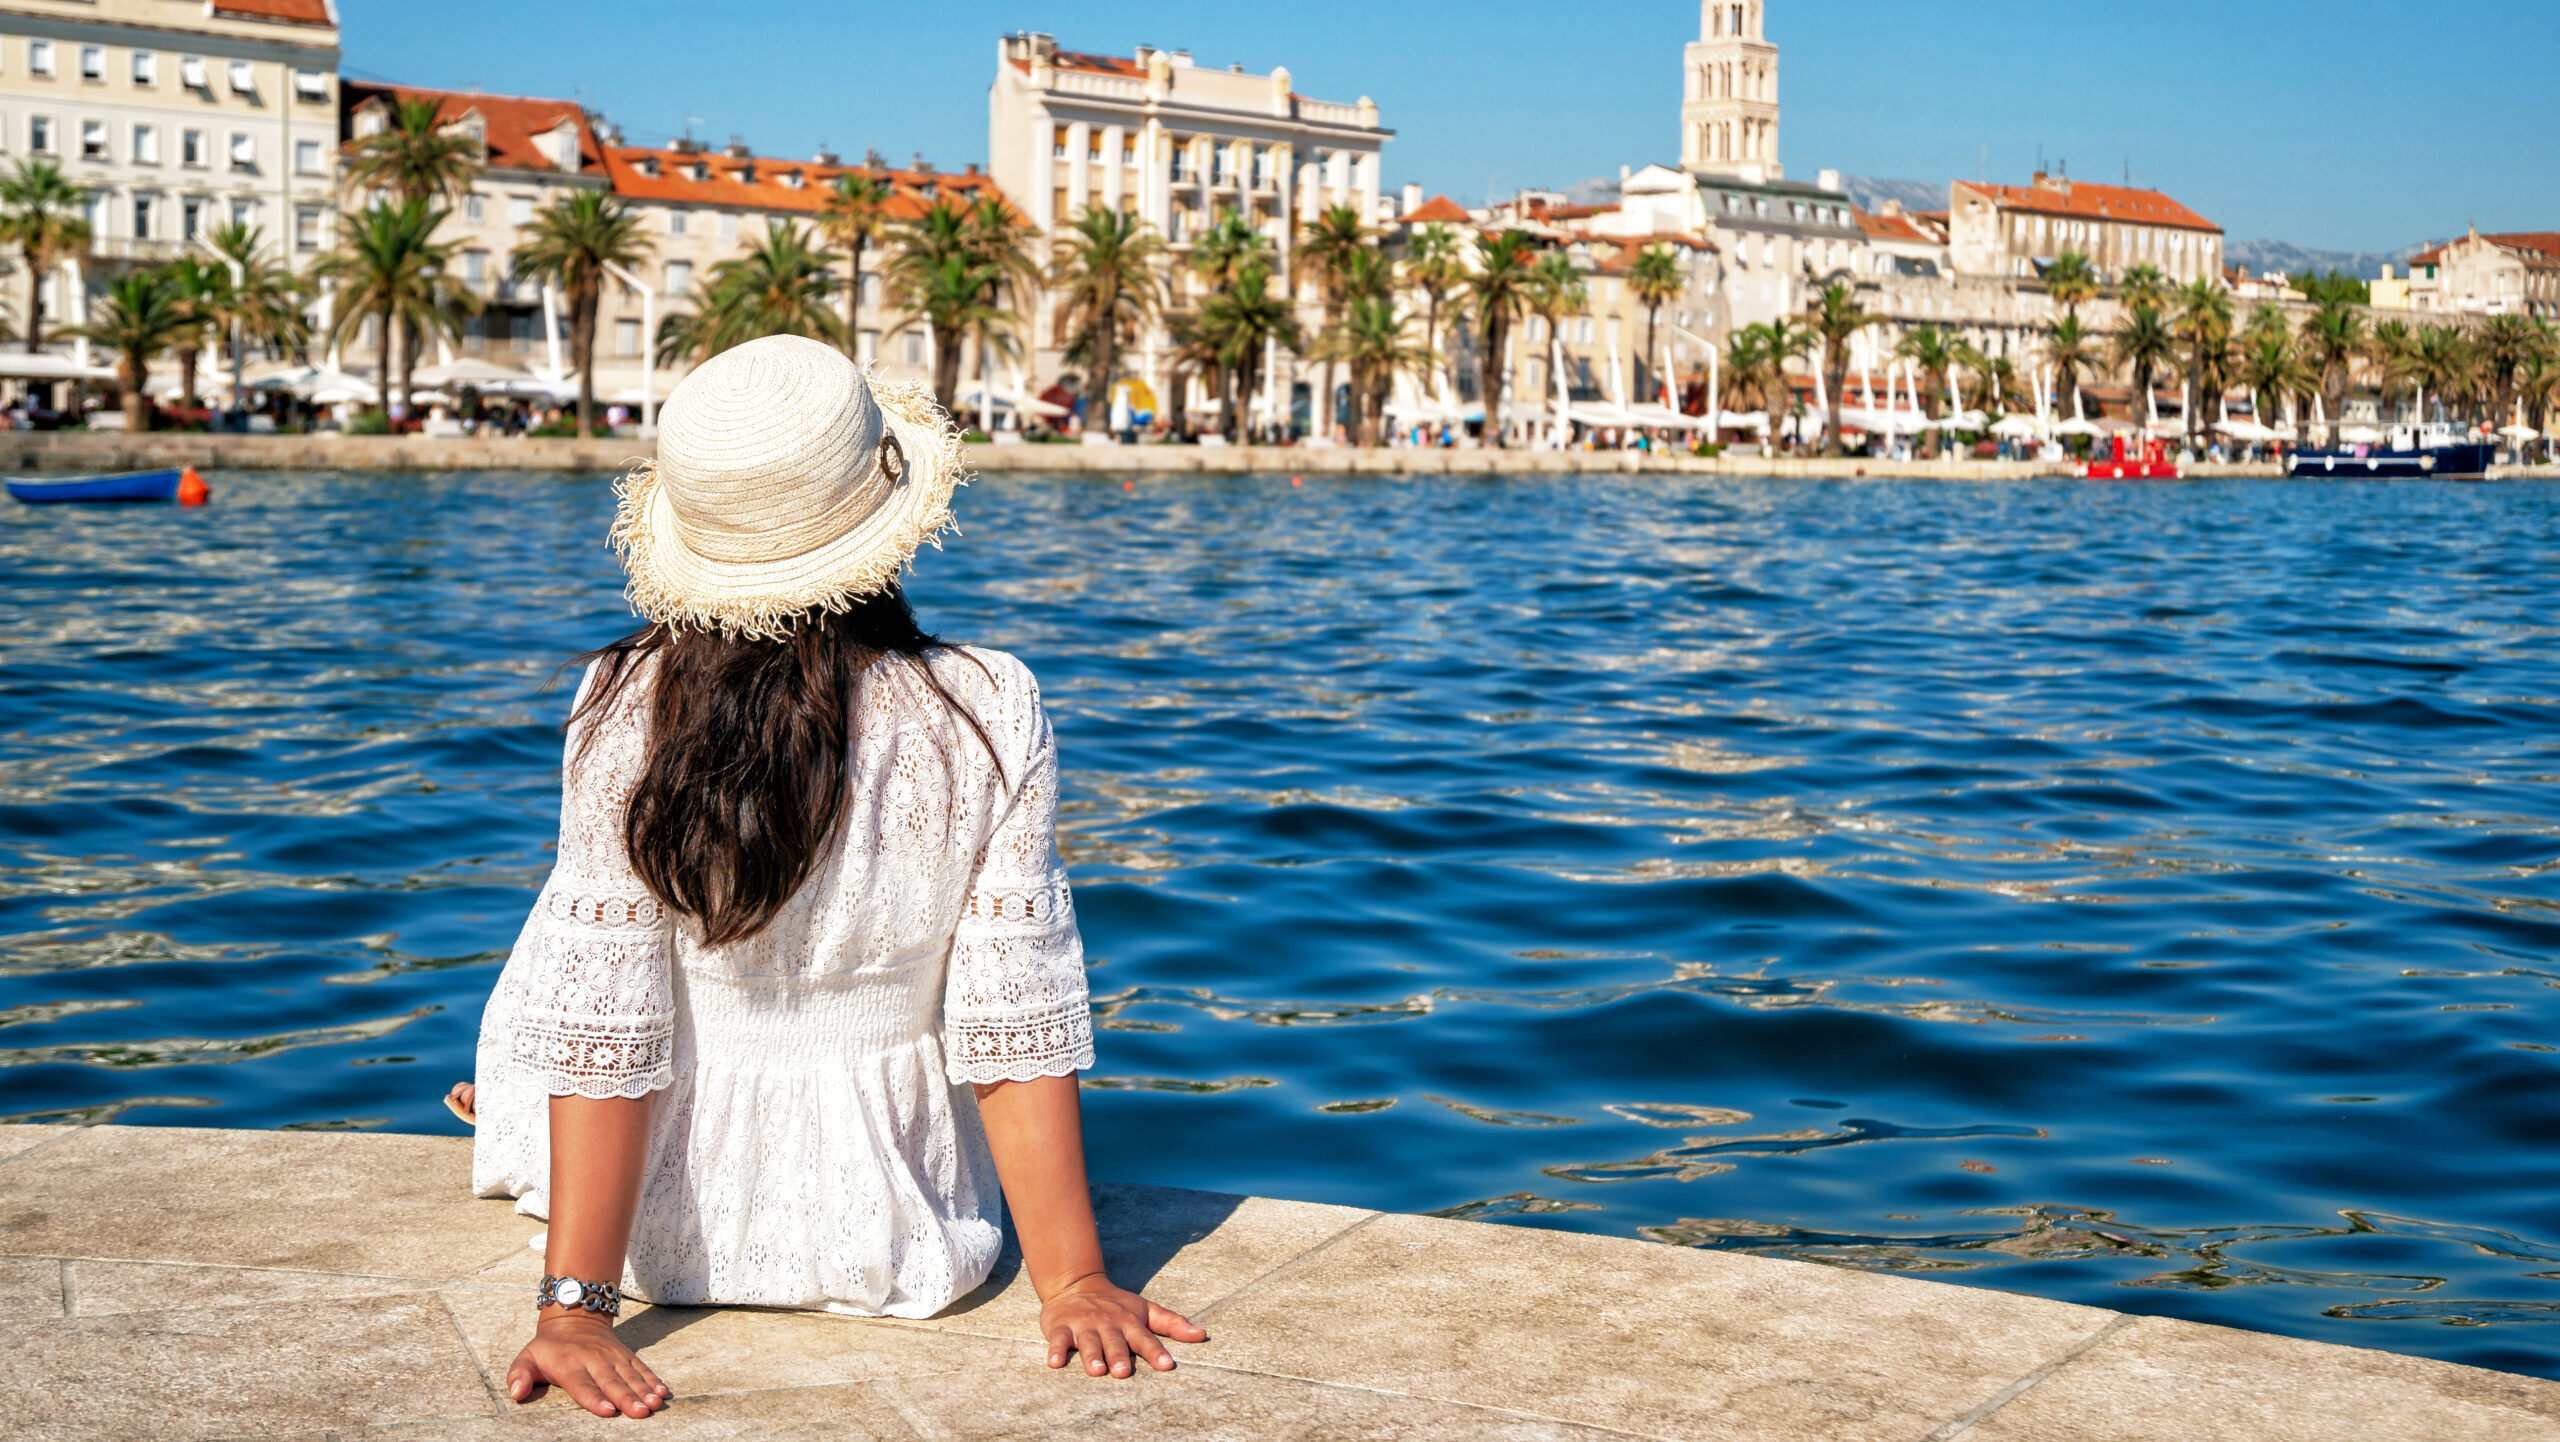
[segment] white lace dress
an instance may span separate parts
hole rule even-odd
[[[901,662],[877,665],[860,688],[848,808],[835,845],[769,928],[745,942],[713,949],[666,912],[632,873],[622,839],[624,811],[644,757],[645,685],[628,685],[616,706],[569,736],[557,863],[488,1003],[479,1040],[474,1188],[547,1218],[549,1097],[633,1097],[660,1091],[624,1288],[656,1303],[761,1305],[923,1318],[984,1280],[1000,1248],[1000,1192],[970,1085],[1070,1074],[1093,1064],[1086,984],[1067,877],[1054,845],[1057,769],[1055,743],[1030,672],[1009,654],[975,649],[933,652],[934,673],[983,726],[996,754]]]

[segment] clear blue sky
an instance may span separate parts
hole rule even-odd
[[[2241,239],[2274,237],[2320,248],[2383,249],[2463,229],[2560,229],[2560,0],[2148,0],[2120,5],[1984,0],[1771,0],[1771,32],[1782,47],[1783,162],[1805,179],[1821,168],[1939,182],[1977,174],[2022,183],[2041,151],[2088,180],[2134,176],[2196,206]],[[1388,148],[1387,177],[1479,203],[1490,190],[1562,183],[1676,155],[1680,47],[1696,35],[1695,0],[1482,1],[1469,5],[1360,0],[1208,5],[1157,0],[938,0],[902,5],[785,0],[528,3],[524,0],[341,0],[348,72],[421,84],[581,97],[622,122],[634,139],[663,139],[687,124],[716,142],[738,132],[766,154],[875,148],[897,160],[919,151],[949,169],[986,156],[986,94],[1000,33],[1044,29],[1069,48],[1125,53],[1140,42],[1193,50],[1203,65],[1290,66],[1301,91],[1330,100],[1374,96],[1399,138]]]

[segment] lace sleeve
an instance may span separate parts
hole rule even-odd
[[[517,959],[526,969],[508,1048],[510,1059],[555,1096],[638,1097],[670,1084],[674,1022],[669,917],[633,872],[623,843],[623,818],[644,758],[642,683],[633,681],[611,710],[573,728],[567,742],[558,858]]]
[[[1067,1075],[1092,1067],[1094,1056],[1082,947],[1066,872],[1055,845],[1058,769],[1055,739],[1027,671],[1016,668],[1013,682],[1021,687],[1022,744],[1006,747],[1013,798],[980,855],[955,939],[945,993],[944,1038],[951,1082],[983,1084]]]

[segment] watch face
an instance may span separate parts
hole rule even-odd
[[[573,1308],[579,1305],[584,1295],[584,1289],[578,1281],[564,1279],[557,1284],[554,1295],[557,1303],[564,1308]]]

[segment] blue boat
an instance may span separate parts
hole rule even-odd
[[[7,480],[6,489],[15,500],[29,504],[68,503],[174,503],[180,501],[186,470],[168,469],[109,476],[53,480]]]
[[[2286,458],[2288,474],[2296,479],[2483,480],[2496,457],[2495,445],[2446,443],[2295,451]]]

